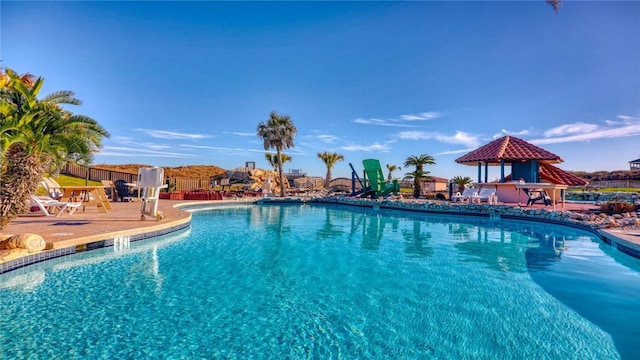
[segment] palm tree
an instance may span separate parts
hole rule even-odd
[[[39,92],[43,85],[44,79],[40,77],[36,79],[27,75],[20,76],[11,69],[6,69],[0,82],[0,229],[10,223],[18,214],[27,210],[27,197],[36,191],[40,180],[45,172],[49,172],[55,167],[67,161],[81,159],[88,163],[91,161],[93,152],[100,148],[104,137],[108,137],[109,133],[94,120],[82,115],[77,115],[65,109],[61,105],[77,105],[81,103],[71,91],[59,91],[38,99]]]
[[[265,152],[265,157],[267,161],[272,167],[275,171],[277,171],[278,165],[278,160],[277,155],[269,152]],[[285,163],[292,160],[292,157],[286,154],[281,154],[282,163],[284,164]]]
[[[263,139],[264,150],[268,150],[272,148],[276,148],[277,159],[282,159],[282,150],[294,147],[293,138],[297,133],[297,129],[292,122],[290,116],[286,115],[279,115],[276,111],[272,111],[269,118],[264,122],[260,122],[257,127],[257,136]],[[285,197],[284,180],[284,176],[282,166],[283,161],[278,161],[278,170],[281,187],[281,196]]]
[[[327,170],[325,181],[325,188],[327,188],[332,178],[331,169],[338,161],[344,161],[344,156],[335,152],[331,153],[325,151],[325,152],[316,154],[322,160],[326,166]]]
[[[389,172],[388,173],[388,179],[389,181],[393,180],[392,173],[397,170],[401,170],[401,167],[395,165],[387,164],[386,165],[386,166]]]
[[[435,161],[433,157],[427,154],[423,154],[418,156],[413,155],[407,158],[404,163],[404,166],[407,167],[415,166],[415,172],[407,173],[406,176],[413,179],[414,183],[414,190],[413,194],[415,198],[419,197],[421,193],[421,180],[427,178],[429,173],[424,171],[424,165],[434,165]]]
[[[561,0],[546,0],[547,4],[551,5],[556,13],[558,12],[559,8],[561,5]]]
[[[452,182],[458,186],[458,191],[462,193],[467,185],[472,183],[472,179],[470,177],[466,176],[464,177],[460,176],[456,176],[452,178]]]

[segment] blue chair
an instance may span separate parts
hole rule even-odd
[[[129,201],[136,200],[138,197],[137,189],[136,191],[131,191],[129,186],[125,180],[119,179],[114,182],[114,185],[119,198],[121,202],[124,201]]]

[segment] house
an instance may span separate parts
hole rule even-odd
[[[433,192],[446,191],[448,190],[448,179],[433,176],[429,176],[429,180],[421,180],[421,187],[422,195]]]
[[[640,170],[640,158],[629,162],[630,170],[632,171],[636,170]]]

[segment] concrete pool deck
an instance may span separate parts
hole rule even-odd
[[[19,217],[3,230],[1,234],[37,234],[43,237],[48,246],[46,250],[36,253],[28,253],[26,249],[0,250],[0,274],[37,262],[86,250],[113,245],[115,238],[127,238],[133,241],[169,233],[190,226],[191,214],[175,207],[181,205],[238,203],[259,200],[255,198],[248,198],[243,201],[235,200],[193,201],[159,200],[158,210],[162,212],[165,218],[159,222],[147,216],[145,220],[141,220],[141,202],[120,202],[110,203],[113,209],[106,213],[100,213],[97,208],[80,208],[73,215],[63,214],[59,217]],[[626,229],[620,228],[598,230],[603,236],[602,241],[610,245],[631,249],[631,252],[623,251],[632,256],[640,255],[640,228]],[[593,209],[595,205],[567,203],[564,210],[578,213]],[[494,206],[507,206],[517,208],[518,204],[502,204]],[[532,209],[543,209],[545,206],[533,206]],[[450,206],[466,206],[458,204]],[[405,200],[410,204],[412,200]]]

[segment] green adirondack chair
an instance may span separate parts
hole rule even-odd
[[[399,184],[397,180],[394,180],[390,183],[385,180],[385,177],[378,159],[364,159],[363,163],[365,178],[365,184],[370,187],[370,191],[364,194],[366,196],[370,195],[374,198],[381,196],[385,196],[391,193],[397,196],[399,189]]]

